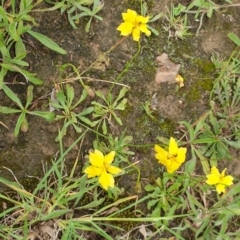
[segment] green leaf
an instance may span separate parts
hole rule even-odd
[[[183,125],[187,128],[190,139],[188,140],[191,142],[194,140],[196,136],[195,135],[194,130],[191,124],[186,121],[179,121],[181,122],[179,123]]]
[[[58,209],[60,210],[55,210],[45,215],[42,215],[42,216],[41,220],[44,221],[46,221],[50,219],[57,219],[61,217],[62,215],[62,217],[66,215],[65,214],[72,211],[71,209]]]
[[[190,173],[188,174],[192,174],[195,170],[196,164],[196,158],[194,158],[186,162],[184,166],[185,172]]]
[[[114,102],[113,105],[117,105],[117,102],[122,98],[123,98],[129,89],[125,87],[123,87],[120,92],[118,96]]]
[[[22,112],[17,121],[14,131],[14,135],[16,138],[19,134],[19,131],[23,122],[24,122],[25,118],[25,112]]]
[[[75,208],[76,209],[88,209],[96,207],[100,205],[104,202],[105,198],[100,198],[100,199],[93,201],[83,206]]]
[[[233,33],[229,33],[228,36],[236,45],[240,46],[240,38],[236,35]]]
[[[227,144],[232,147],[236,149],[240,149],[240,139],[239,139],[236,141],[230,141],[226,139],[224,139]]]
[[[213,7],[214,6],[210,5],[208,10],[207,13],[207,17],[211,18],[213,11]]]
[[[5,94],[15,103],[23,110],[24,108],[20,100],[16,94],[9,88],[4,84],[2,88]]]
[[[29,114],[39,116],[47,120],[48,121],[52,121],[54,120],[55,114],[52,112],[37,111],[32,111],[34,112],[28,112]]]
[[[155,188],[156,187],[150,184],[147,185],[143,188],[148,192],[153,191]]]
[[[164,14],[160,13],[151,18],[148,22],[154,22],[161,18],[163,15]]]
[[[74,98],[74,91],[73,87],[68,84],[66,86],[67,103],[68,107],[70,108],[72,104],[72,102]]]
[[[26,79],[27,80],[28,80],[37,85],[38,85],[42,84],[42,80],[39,79],[35,77],[35,74],[29,72],[15,65],[11,64],[6,64],[2,63],[2,67],[3,67],[8,70],[21,73]]]
[[[8,23],[8,18],[5,10],[1,5],[0,7],[0,12],[1,18],[4,22],[4,23],[7,27]]]
[[[27,33],[28,33],[33,37],[43,44],[45,46],[52,50],[57,52],[61,54],[66,54],[66,52],[63,48],[59,47],[59,45],[46,36],[42,34],[35,32],[31,30],[28,30]]]
[[[33,87],[31,84],[29,87],[28,85],[27,94],[27,101],[25,106],[26,110],[31,103],[33,99]]]
[[[92,18],[90,18],[90,19],[86,25],[85,27],[85,31],[88,33],[90,29]]]
[[[121,111],[125,110],[127,101],[128,101],[127,98],[124,98],[115,108],[115,110],[121,110]]]
[[[84,89],[83,90],[80,97],[78,101],[73,107],[73,109],[78,106],[81,102],[85,100],[88,95],[87,91]]]
[[[7,71],[6,69],[2,67],[0,73],[0,91],[2,89],[5,75],[6,75]]]
[[[149,210],[161,200],[157,199],[154,199],[149,201],[148,200],[147,206],[148,211]]]
[[[18,113],[22,111],[22,110],[12,108],[6,107],[0,107],[0,113],[7,114]]]
[[[24,44],[21,38],[19,38],[19,39],[15,44],[15,52],[16,56],[18,56],[22,54],[25,54],[26,56],[26,49]]]
[[[66,103],[66,97],[63,91],[59,91],[56,93],[56,97],[59,102],[63,107],[64,109],[67,108]]]
[[[16,22],[12,22],[9,26],[9,29],[8,30],[11,37],[14,41],[18,41],[19,39],[19,35],[17,33],[16,26],[17,28],[17,23]]]
[[[122,126],[122,122],[120,118],[113,112],[112,115],[118,124]]]
[[[103,119],[102,130],[104,135],[108,134],[107,133],[107,128],[106,121],[107,120]]]
[[[93,112],[94,108],[95,107],[89,107],[85,109],[83,109],[80,113],[80,114],[77,115],[79,116],[84,116],[89,114]]]
[[[92,122],[87,118],[82,116],[78,116],[78,117],[80,120],[88,125],[92,126]]]

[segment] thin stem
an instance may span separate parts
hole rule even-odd
[[[109,92],[111,92],[113,88],[118,82],[124,73],[128,71],[133,61],[137,56],[140,52],[141,50],[141,45],[139,40],[138,45],[138,50],[130,60],[127,64],[126,68],[124,68],[124,69],[118,76],[114,82],[114,83],[110,89]]]
[[[235,7],[240,7],[240,4],[238,3],[234,4],[224,5],[215,5],[217,6],[213,7],[213,10],[224,8]],[[198,13],[198,11],[185,10],[181,12],[186,13],[194,14]],[[204,9],[199,11],[200,13],[202,12],[206,13],[208,9]]]
[[[104,53],[103,52],[103,56],[105,56],[109,53],[114,49],[126,39],[126,37],[124,37],[122,38],[113,45],[109,50]],[[81,75],[82,75],[92,68],[98,61],[99,58],[97,56],[97,59],[86,69],[82,72],[81,71]]]

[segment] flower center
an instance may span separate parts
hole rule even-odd
[[[105,170],[107,172],[108,167],[109,169],[109,164],[105,164],[104,162],[103,166],[103,170]]]
[[[167,157],[167,159],[170,159],[175,158],[173,159],[177,158],[178,155],[176,154],[168,154]]]

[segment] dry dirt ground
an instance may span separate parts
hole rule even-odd
[[[214,68],[211,62],[212,54],[221,58],[228,57],[235,46],[226,36],[230,31],[240,36],[240,13],[239,9],[222,10],[214,13],[211,19],[204,17],[203,24],[198,36],[194,35],[199,24],[191,15],[189,19],[190,31],[194,34],[184,40],[168,37],[169,33],[165,31],[163,27],[167,24],[163,14],[167,14],[166,6],[170,7],[171,0],[160,1],[154,0],[149,2],[149,11],[154,14],[162,12],[164,17],[151,25],[159,31],[159,36],[152,35],[148,38],[144,37],[141,40],[141,52],[134,60],[128,71],[122,75],[118,82],[129,86],[127,110],[121,116],[124,125],[120,129],[117,125],[112,129],[115,136],[119,134],[126,128],[126,135],[133,136],[133,144],[139,145],[144,144],[155,144],[157,136],[169,137],[173,135],[177,138],[181,135],[178,130],[178,121],[184,120],[193,122],[209,108],[209,91],[214,80]],[[67,55],[60,55],[51,51],[32,39],[26,39],[28,52],[28,60],[31,71],[36,73],[45,82],[42,86],[34,88],[34,95],[35,99],[50,93],[54,83],[60,81],[58,66],[69,62],[80,68],[80,71],[86,69],[100,54],[105,52],[120,39],[120,33],[116,29],[122,20],[120,14],[130,8],[139,12],[140,8],[139,1],[126,0],[124,1],[105,1],[105,5],[100,14],[104,20],[100,21],[93,20],[89,34],[84,31],[86,21],[82,20],[77,29],[73,29],[67,20],[66,16],[59,12],[41,13],[33,13],[39,26],[34,29],[51,38],[67,51]],[[26,184],[32,184],[28,176],[42,175],[42,163],[49,161],[58,150],[58,145],[55,141],[60,123],[48,123],[39,117],[29,116],[29,131],[21,134],[17,138],[12,135],[17,119],[17,115],[1,115],[1,120],[9,127],[9,131],[0,125],[0,175],[13,180],[11,173],[2,167],[4,166],[12,170],[18,179],[24,180]],[[84,76],[112,81],[126,68],[126,64],[137,51],[137,43],[128,38],[105,57],[99,65],[98,69],[93,69]],[[180,64],[180,74],[185,78],[185,84],[183,88],[178,88],[177,84],[155,84],[155,75],[157,70],[156,57],[163,53],[167,53],[170,59],[175,63]],[[143,150],[133,147],[132,150],[136,152],[135,158],[130,160],[140,161],[139,166],[142,171],[142,177],[148,182],[155,178],[159,173],[156,169],[157,164],[154,160],[153,149]],[[142,106],[146,101],[151,100],[154,95],[155,104],[154,119],[146,115]],[[110,88],[110,84],[94,81],[89,83],[93,89],[105,91]],[[27,86],[15,84],[10,86],[23,100],[25,95]],[[83,157],[92,146],[93,135],[90,134],[82,147],[82,155]],[[125,176],[128,181],[120,180],[126,183],[126,191],[132,191],[137,176]],[[72,128],[64,139],[64,145],[69,146],[76,138],[76,134]],[[48,97],[39,101],[36,110],[48,110]],[[14,106],[0,91],[0,100],[2,105],[9,106]],[[77,146],[66,164],[70,165],[76,156]],[[78,83],[73,83],[77,97],[80,93],[80,87]],[[17,82],[24,81],[21,77],[17,75]],[[10,83],[14,80],[10,77],[6,81]],[[178,1],[186,5],[187,1]],[[236,169],[234,174],[240,174]],[[116,87],[116,93],[120,89]]]

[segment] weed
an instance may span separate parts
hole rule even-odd
[[[14,131],[14,136],[18,136],[20,129],[25,132],[28,130],[28,122],[26,116],[26,114],[35,115],[35,116],[39,116],[49,121],[53,121],[54,119],[54,113],[41,111],[34,111],[30,109],[29,108],[33,100],[33,87],[32,85],[28,86],[27,95],[27,100],[25,105],[24,107],[21,101],[15,93],[9,88],[5,85],[3,85],[3,92],[21,109],[18,109],[0,106],[0,112],[6,114],[11,114],[20,113]]]
[[[92,125],[92,123],[87,116],[88,115],[92,113],[94,109],[93,107],[89,107],[84,109],[79,109],[81,103],[86,99],[88,95],[86,89],[83,89],[82,93],[80,97],[76,102],[75,104],[73,101],[75,96],[74,92],[74,88],[68,84],[66,84],[65,87],[59,88],[56,89],[56,98],[51,100],[51,106],[54,110],[62,112],[60,113],[62,114],[57,113],[56,116],[55,120],[64,120],[63,125],[60,131],[56,140],[58,141],[63,138],[66,133],[68,128],[72,125],[75,130],[75,131],[79,133],[82,132],[82,128],[80,124],[80,122],[81,122],[90,126]]]
[[[68,12],[67,13],[68,20],[72,27],[76,29],[76,24],[80,22],[80,18],[86,17],[90,17],[89,21],[88,22],[85,27],[85,32],[89,32],[92,20],[94,18],[95,18],[100,21],[104,19],[96,14],[102,9],[104,5],[102,1],[98,0],[62,0],[57,2],[49,0],[45,0],[46,2],[54,5],[54,9],[60,9],[62,15],[64,12]],[[92,8],[91,10],[91,6],[92,4]]]
[[[62,54],[66,54],[65,50],[60,47],[54,42],[46,36],[32,30],[32,26],[36,25],[34,18],[30,14],[34,7],[38,5],[42,0],[38,0],[35,4],[31,1],[21,0],[19,3],[19,8],[16,6],[18,5],[15,0],[11,0],[8,5],[7,3],[0,7],[0,49],[1,57],[0,86],[0,90],[3,86],[4,78],[8,71],[18,72],[22,74],[27,80],[35,84],[40,84],[43,82],[37,78],[33,74],[21,68],[30,65],[23,60],[27,54],[25,45],[22,39],[23,34],[29,34],[40,42],[47,47],[52,50]],[[12,49],[14,52],[13,58],[11,53]]]
[[[96,91],[96,94],[102,101],[103,99],[103,103],[102,103],[95,101],[92,102],[93,108],[94,106],[93,118],[97,119],[92,122],[92,126],[101,126],[102,128],[103,134],[107,134],[108,129],[107,124],[107,123],[114,127],[113,122],[113,118],[118,124],[122,125],[122,122],[120,118],[116,113],[116,111],[121,111],[125,110],[127,101],[127,98],[124,98],[124,97],[128,90],[125,86],[120,91],[118,95],[114,100],[114,95],[110,92],[109,92],[106,97],[101,91]]]

